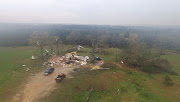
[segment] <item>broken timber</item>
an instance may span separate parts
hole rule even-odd
[[[85,102],[88,102],[92,92],[93,90],[93,86],[90,91],[89,96],[86,98]]]

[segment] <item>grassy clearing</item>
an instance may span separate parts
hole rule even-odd
[[[32,47],[18,47],[14,48],[10,47],[0,47],[0,97],[1,101],[9,99],[17,90],[17,86],[18,87],[26,80],[24,80],[29,74],[34,72],[34,71],[38,69],[35,69],[38,65],[34,63],[39,62],[37,61],[35,62],[31,60],[31,57],[33,49]],[[28,67],[29,69],[30,67],[31,71],[27,72],[24,70]],[[26,66],[26,67],[22,67],[23,64],[27,65]]]
[[[180,100],[180,91],[179,93],[180,87],[180,77],[176,75],[170,75],[174,83],[175,83],[173,87],[168,87],[163,84],[164,78],[166,73],[156,74],[149,74],[142,72],[125,69],[118,68],[117,66],[112,65],[110,70],[103,70],[79,73],[75,75],[73,79],[65,79],[61,84],[57,84],[58,89],[52,92],[53,94],[43,99],[40,100],[43,102],[48,102],[52,101],[54,102],[58,102],[62,100],[68,102],[83,102],[88,95],[89,91],[93,85],[94,89],[90,98],[89,102],[111,102],[109,101],[118,102],[124,102],[122,101],[131,102],[176,102]],[[180,59],[180,55],[175,54],[177,55],[169,55],[163,56],[163,58],[168,59],[172,65],[172,70],[176,71],[179,75],[179,65],[180,63],[178,59]],[[115,50],[117,50],[112,48],[110,49],[105,49],[112,53],[108,54],[110,55],[105,55],[98,53],[94,55],[98,56],[102,57],[105,61],[105,63],[111,62],[115,62]],[[90,57],[90,49],[86,48],[81,52],[77,54],[82,55],[89,55]],[[118,58],[119,59],[120,54],[119,52]],[[119,51],[120,52],[121,52],[120,48]]]
[[[164,55],[163,58],[168,59],[170,62],[172,66],[172,70],[176,71],[176,73],[180,74],[180,54],[167,54],[169,55]]]
[[[168,60],[170,61],[168,62],[170,62],[172,66],[172,70],[176,72],[179,75],[170,75],[171,79],[172,78],[174,85],[175,86],[170,87],[166,86],[163,84],[164,78],[166,74],[167,73],[157,74],[152,75],[153,78],[150,79],[150,81],[146,82],[147,88],[148,86],[155,95],[159,95],[160,96],[166,100],[166,102],[178,102],[179,99],[180,101],[180,54],[174,54],[170,53],[172,54],[165,55],[161,57],[164,58]]]
[[[174,86],[168,87],[163,84],[164,78],[166,73],[156,74],[149,74],[142,72],[119,68],[119,67],[114,65],[110,65],[110,70],[89,71],[91,72],[84,71],[74,74],[74,78],[70,79],[66,79],[62,81],[62,83],[57,84],[57,90],[55,90],[48,96],[38,101],[47,102],[57,102],[61,101],[68,102],[84,102],[85,98],[87,97],[92,86],[95,87],[90,98],[89,102],[111,102],[109,101],[118,102],[124,102],[122,101],[131,102],[176,102],[180,100],[180,76],[176,75],[170,75],[174,83]],[[18,87],[30,73],[34,73],[38,71],[41,64],[35,60],[35,62],[30,59],[33,50],[34,49],[30,47],[6,48],[2,47],[0,50],[0,97],[1,101],[8,98],[16,92],[18,89],[13,87]],[[115,62],[115,51],[118,50],[118,62],[120,58],[121,49],[109,48],[105,49],[109,54],[97,53],[94,55],[99,56],[104,59],[105,63],[111,62]],[[169,54],[161,57],[169,60],[172,66],[172,70],[176,72],[180,75],[180,54]],[[91,56],[89,48],[85,48],[77,54],[81,55],[87,55]],[[29,72],[25,72],[21,64],[25,64],[32,67],[32,70]],[[62,47],[62,54],[68,50],[73,46],[68,45]]]

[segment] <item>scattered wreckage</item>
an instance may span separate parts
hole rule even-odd
[[[49,65],[53,67],[53,66],[58,65],[63,65],[61,66],[66,67],[71,64],[72,65],[86,65],[87,63],[90,59],[90,57],[88,56],[78,56],[76,52],[70,52],[72,53],[68,53],[63,56],[53,56],[50,60],[49,58],[48,62],[46,62],[42,65],[46,66],[44,65]]]
[[[86,64],[90,61],[90,57],[88,56],[81,56],[77,55],[77,52],[72,52],[68,53],[63,56],[55,56],[57,55],[51,56],[53,57],[46,62],[44,62],[43,66],[47,66],[51,67],[60,66],[68,68],[71,66],[77,65],[79,66],[88,65]],[[59,74],[55,79],[55,80],[57,83],[62,81],[66,76],[65,74]],[[50,74],[51,73],[55,70],[54,68],[51,68],[47,69],[44,73],[45,76]],[[99,66],[93,66],[91,70],[107,69],[110,69],[108,68],[102,68]],[[100,57],[95,57],[91,59],[98,61],[102,61],[102,58]]]
[[[79,66],[84,65],[86,65],[89,60],[90,60],[89,56],[78,56],[76,52],[70,52],[72,53],[68,53],[63,56],[54,56],[46,62],[44,62],[43,66],[51,66],[51,67],[55,66],[59,66],[59,65],[63,67],[67,67],[71,65],[81,65]],[[57,83],[62,81],[66,76],[65,74],[59,74],[55,79],[55,80]],[[54,68],[50,68],[48,69],[44,72],[44,76],[45,76],[53,72],[54,70]]]

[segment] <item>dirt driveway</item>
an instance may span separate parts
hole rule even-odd
[[[36,75],[32,76],[31,76],[27,79],[29,80],[26,84],[24,88],[14,96],[11,102],[32,102],[37,101],[35,100],[46,96],[52,92],[50,91],[52,91],[56,88],[55,85],[57,84],[54,79],[55,79],[56,76],[61,73],[65,73],[67,76],[67,78],[70,78],[71,77],[69,73],[73,72],[73,69],[76,67],[66,67],[58,66],[60,67],[55,67],[55,68],[54,72],[47,76],[45,76],[44,77],[43,72],[37,73]],[[100,65],[99,66],[103,64],[103,61],[99,61],[96,65]]]

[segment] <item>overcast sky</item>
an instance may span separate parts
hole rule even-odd
[[[76,24],[100,24],[121,25],[133,25],[140,24],[147,25],[180,25],[180,0],[0,0],[0,22],[3,23],[43,23]]]

